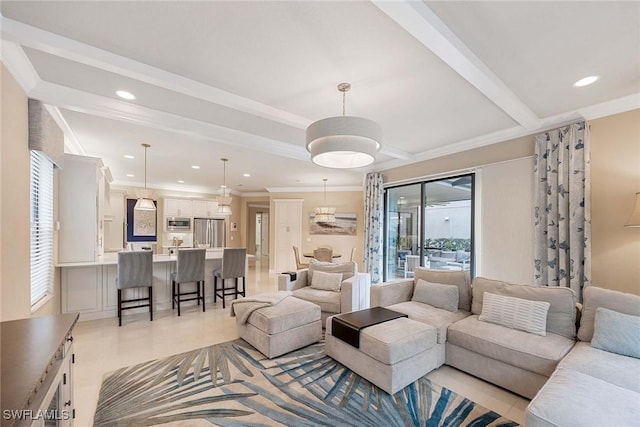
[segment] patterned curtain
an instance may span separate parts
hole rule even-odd
[[[382,245],[383,239],[384,196],[383,181],[383,174],[377,173],[367,173],[365,181],[365,193],[364,197],[365,211],[365,242],[364,265],[364,272],[371,273],[371,283],[379,283],[382,279],[383,257]]]
[[[590,217],[590,168],[589,125],[585,122],[581,122],[547,132],[536,136],[535,151],[535,206],[534,219],[535,223],[534,240],[535,261],[534,268],[534,284],[542,286],[560,286],[572,288],[581,302],[583,288],[589,285],[590,276],[591,240]]]

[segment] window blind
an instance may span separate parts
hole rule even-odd
[[[53,163],[47,156],[40,152],[31,150],[31,176],[30,183],[31,205],[30,219],[31,237],[30,245],[31,259],[30,263],[31,269],[31,306],[35,305],[48,295],[53,295]]]

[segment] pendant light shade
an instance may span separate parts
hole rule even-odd
[[[315,223],[336,223],[335,211],[335,207],[328,207],[326,203],[326,184],[327,178],[323,179],[324,183],[324,206],[315,208],[315,215],[314,219]]]
[[[217,214],[222,215],[232,215],[231,207],[232,197],[227,195],[226,178],[226,162],[229,160],[226,158],[222,158],[221,160],[223,163],[223,185],[222,187],[223,191],[222,196],[217,197],[218,205]]]
[[[147,149],[151,146],[148,144],[141,144],[144,148],[144,190],[139,190],[139,197],[134,207],[134,210],[143,211],[155,211],[156,207],[154,202],[152,198],[153,196],[153,192],[147,189],[146,181],[147,173]]]
[[[306,135],[307,149],[311,155],[312,162],[324,167],[337,168],[353,168],[366,166],[374,162],[376,153],[380,150],[381,146],[382,131],[379,125],[373,121],[365,118],[349,116],[345,116],[345,94],[351,87],[349,83],[341,83],[337,88],[343,95],[343,115],[324,119],[314,122],[307,128]]]
[[[640,227],[640,193],[639,191],[636,195],[635,205],[631,215],[629,219],[625,225],[627,227]]]

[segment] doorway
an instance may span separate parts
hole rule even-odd
[[[255,253],[256,257],[268,257],[269,251],[269,212],[256,212],[255,219]]]

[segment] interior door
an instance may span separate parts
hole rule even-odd
[[[292,247],[295,246],[301,247],[302,239],[302,209],[303,199],[275,199],[275,228],[274,243],[275,251],[273,264],[276,273],[288,271],[295,271],[296,267]]]

